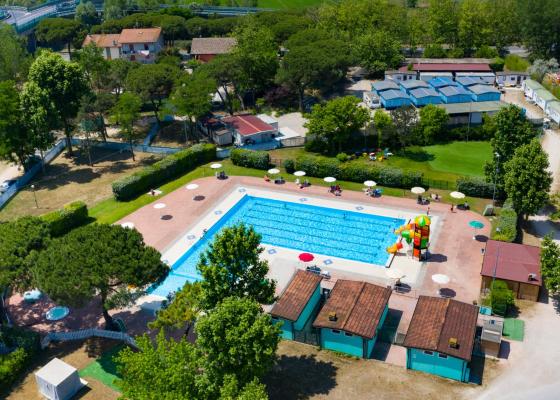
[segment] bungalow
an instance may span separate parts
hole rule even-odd
[[[478,77],[462,76],[464,77],[458,77],[454,80],[462,86],[467,89],[472,86],[479,84],[487,84],[484,80]]]
[[[472,94],[461,86],[446,86],[438,89],[441,97],[444,103],[466,103],[472,101]]]
[[[428,82],[433,79],[436,78],[444,78],[453,79],[453,73],[449,72],[423,72],[419,74],[419,79]]]
[[[137,61],[143,63],[151,63],[155,62],[155,57],[164,47],[164,41],[161,27],[155,28],[129,29],[122,30],[118,41],[121,47],[121,57],[122,57],[131,61]]]
[[[428,81],[437,76],[443,76],[454,77],[462,73],[477,74],[482,73],[487,74],[492,72],[488,62],[479,62],[482,60],[465,59],[465,60],[435,59],[418,59],[411,64],[400,68],[399,71],[411,70],[417,72],[420,79]]]
[[[432,79],[428,82],[430,86],[431,86],[436,89],[437,89],[448,86],[457,86],[457,84],[452,78],[443,76],[439,76]]]
[[[290,340],[294,340],[296,331],[302,331],[308,321],[320,303],[321,297],[321,290],[320,283],[322,279],[320,275],[302,270],[298,270],[286,288],[272,308],[270,313],[274,322],[282,322],[281,328],[281,337]]]
[[[220,120],[232,131],[233,140],[236,145],[252,144],[266,142],[273,140],[277,133],[277,128],[265,122],[256,116],[247,114],[248,115],[239,115],[227,117]]]
[[[442,100],[438,93],[434,89],[430,88],[416,88],[418,89],[411,90],[409,94],[413,104],[417,107],[421,107],[430,104],[441,104]]]
[[[389,109],[393,109],[405,106],[411,105],[411,99],[404,91],[392,89],[390,90],[386,90],[379,93],[381,104],[384,108]]]
[[[193,38],[191,45],[191,55],[197,60],[203,62],[207,62],[213,59],[217,55],[229,53],[237,44],[236,38],[230,38],[226,37],[224,38]]]
[[[371,85],[372,87],[372,91],[373,91],[379,96],[381,92],[389,90],[399,90],[399,85],[395,82],[391,80],[386,80],[382,81],[375,82]]]
[[[473,93],[472,97],[474,101],[478,102],[495,101],[500,101],[501,95],[500,91],[494,87],[490,85],[484,84],[477,84],[469,87],[467,89]]]
[[[455,300],[436,297],[420,296],[417,303],[403,344],[406,349],[406,363],[407,369],[417,370],[468,383],[470,375],[470,364],[474,345],[478,314],[478,307],[471,304],[463,303]]]
[[[503,280],[514,293],[516,298],[534,301],[538,300],[542,283],[540,264],[540,248],[538,247],[513,243],[502,242],[493,240],[487,240],[481,272],[482,279],[481,292],[486,292],[490,290],[493,281],[496,279]]]
[[[410,71],[392,70],[390,71],[385,71],[385,76],[383,77],[387,80],[388,79],[396,81],[400,81],[415,80],[417,79],[417,72],[415,71]]]
[[[560,102],[555,101],[553,102],[549,102],[546,107],[545,113],[550,117],[549,118],[558,124],[560,124]]]
[[[534,98],[533,98],[536,104],[544,111],[549,103],[552,102],[558,101],[558,99],[551,93],[547,90],[543,88],[544,89],[539,89],[534,92]]]
[[[495,73],[493,72],[457,72],[456,74],[456,78],[469,77],[475,80],[478,80],[485,84],[493,85],[495,83],[496,77]]]
[[[84,40],[82,46],[86,46],[93,43],[97,47],[102,50],[102,56],[107,60],[117,59],[121,57],[121,47],[119,41],[120,34],[88,34]]]
[[[539,83],[531,79],[527,79],[522,83],[522,87],[524,91],[525,97],[534,101],[535,93],[535,91],[545,88]]]
[[[402,90],[403,90],[408,94],[410,94],[410,91],[415,89],[422,88],[429,88],[429,84],[427,82],[420,80],[408,80],[410,81],[405,81],[399,82],[400,85]]]
[[[366,358],[370,357],[377,339],[378,333],[384,322],[388,312],[388,302],[392,291],[388,288],[379,286],[364,282],[344,280],[338,280],[335,284],[328,299],[313,323],[313,327],[320,329],[320,344],[322,348],[336,351],[359,357]]]
[[[528,79],[529,75],[527,72],[504,71],[496,72],[496,84],[503,86],[520,86],[524,81]]]

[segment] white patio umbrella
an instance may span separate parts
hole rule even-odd
[[[455,192],[451,192],[450,195],[451,197],[457,199],[461,199],[465,198],[465,194],[457,191],[453,191]]]
[[[366,180],[363,184],[367,187],[374,187],[378,184],[374,181],[370,180]]]
[[[304,171],[298,171],[294,172],[294,175],[298,177],[301,177],[306,175],[306,172]]]
[[[280,171],[280,170],[276,168],[272,168],[267,171],[270,174],[275,175],[279,173]]]
[[[425,193],[425,189],[421,187],[413,187],[411,190],[412,193],[420,195],[421,194]]]
[[[222,168],[222,164],[218,163],[213,163],[215,164],[211,164],[210,167],[212,169],[218,169]]]
[[[431,277],[433,282],[434,282],[440,286],[438,289],[437,294],[440,295],[441,295],[441,285],[443,285],[449,283],[450,279],[447,275],[441,274],[435,274]]]
[[[126,222],[121,224],[121,226],[124,228],[133,229],[135,227],[134,223],[130,222]]]
[[[386,276],[390,279],[400,279],[404,277],[405,276],[402,271],[397,268],[388,268],[390,269],[386,269]]]
[[[156,203],[153,207],[154,209],[161,210],[165,208],[166,206],[166,204],[164,203]],[[163,216],[160,212],[160,219],[163,219]]]
[[[325,177],[324,180],[326,183],[332,183],[336,182],[336,178],[332,177]]]
[[[188,184],[186,187],[187,190],[193,190],[198,189],[199,186],[200,185],[192,183],[194,184]]]

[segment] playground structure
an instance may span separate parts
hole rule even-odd
[[[429,217],[425,215],[420,215],[415,218],[413,222],[404,225],[395,230],[395,234],[400,235],[401,239],[396,243],[386,249],[389,254],[396,254],[399,250],[403,249],[403,240],[407,243],[409,247],[412,247],[412,257],[421,260],[425,257],[428,248],[429,242],[430,229],[431,221]]]

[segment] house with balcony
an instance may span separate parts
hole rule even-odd
[[[103,57],[108,60],[122,58],[143,63],[154,63],[157,55],[164,47],[164,41],[161,27],[155,28],[123,29],[120,34],[93,34],[87,35],[83,43],[83,47],[92,43],[101,48]]]

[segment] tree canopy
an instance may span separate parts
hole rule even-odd
[[[447,125],[449,117],[445,109],[436,106],[432,104],[430,104],[420,109],[419,114],[420,118],[418,127],[419,131],[419,139],[423,142],[420,144],[430,145],[434,143],[435,141],[445,139],[444,135],[447,130]]]
[[[76,306],[81,306],[95,297],[100,296],[102,312],[108,327],[113,328],[113,321],[108,312],[110,308],[118,308],[129,304],[131,300],[140,295],[144,286],[165,279],[169,268],[161,261],[159,251],[145,245],[141,234],[135,230],[113,225],[91,224],[74,230],[64,236],[53,240],[46,249],[39,253],[32,270],[38,286],[55,302]],[[138,288],[135,292],[130,291],[130,287]]]
[[[112,110],[112,116],[120,124],[120,132],[124,139],[129,143],[133,161],[135,160],[133,148],[133,141],[135,137],[134,130],[134,123],[139,118],[142,105],[142,100],[136,94],[129,92],[124,92],[119,98]]]
[[[0,43],[2,44],[0,47],[0,81],[12,80],[17,82],[21,82],[26,78],[31,59],[26,49],[26,44],[24,39],[18,36],[16,32],[12,26],[7,24],[0,24]]]
[[[534,139],[533,141],[516,149],[513,156],[504,166],[506,172],[504,177],[505,183],[505,191],[508,198],[512,200],[514,210],[520,215],[528,216],[536,214],[546,203],[549,197],[548,194],[552,180],[552,176],[550,171],[548,171],[549,164],[548,157],[542,148],[538,140]]]
[[[274,301],[275,282],[266,278],[268,271],[268,261],[260,259],[260,254],[265,250],[260,245],[261,236],[255,232],[254,227],[238,224],[224,229],[214,236],[214,240],[210,245],[208,250],[202,255],[197,267],[202,277],[201,286],[202,291],[201,302],[203,309],[210,310],[227,297],[236,296],[242,298],[249,298],[264,304],[270,304]]]
[[[38,23],[36,30],[36,36],[38,41],[55,48],[66,44],[70,54],[71,51],[71,45],[78,35],[78,33],[81,29],[81,24],[75,20],[64,18],[45,18]]]
[[[541,243],[541,256],[540,260],[541,268],[541,272],[544,279],[544,285],[551,294],[556,294],[560,292],[560,247],[554,241],[551,234],[544,237]]]
[[[354,50],[356,59],[359,60],[360,65],[366,69],[371,74],[375,76],[382,76],[385,71],[399,67],[404,59],[401,52],[401,43],[387,32],[381,31],[373,31],[358,37],[355,41]]]
[[[200,302],[201,296],[201,285],[197,282],[193,283],[187,282],[181,290],[176,293],[172,301],[167,307],[160,310],[157,315],[157,319],[150,324],[150,329],[169,328],[183,328],[187,324],[194,322],[202,310]]]

